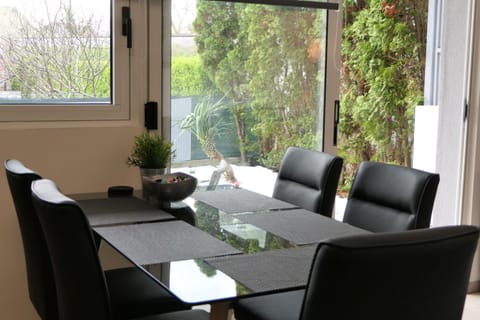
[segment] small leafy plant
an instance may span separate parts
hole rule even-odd
[[[173,147],[172,143],[155,134],[152,134],[148,132],[143,132],[143,133],[135,137],[135,143],[131,153],[127,160],[127,165],[136,167],[149,169],[158,168],[166,168],[170,162],[173,154],[172,147]]]

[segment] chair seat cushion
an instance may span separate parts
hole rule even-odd
[[[235,303],[233,307],[235,311],[235,316],[236,320],[261,320],[265,319],[288,320],[299,319],[300,314],[305,291],[306,290],[298,290],[287,292],[274,294],[249,298],[242,299]]]
[[[114,315],[114,319],[128,319],[145,316],[153,314],[189,309],[189,306],[183,303],[169,293],[160,285],[150,278],[143,272],[136,268],[124,268],[120,269],[106,270],[105,275],[110,296],[112,309]]]

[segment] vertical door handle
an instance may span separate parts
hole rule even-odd
[[[334,105],[334,124],[333,141],[333,145],[336,146],[337,146],[338,131],[338,126],[340,118],[340,102],[339,100],[335,100]]]

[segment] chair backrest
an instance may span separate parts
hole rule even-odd
[[[451,226],[446,227],[399,232],[370,234],[333,239],[319,245],[311,269],[302,308],[300,320],[328,319],[347,320],[423,320],[427,319],[444,320],[461,320],[467,291],[472,262],[479,235],[479,228],[472,226]]]
[[[18,160],[11,159],[4,162],[7,179],[15,207],[20,228],[24,251],[26,266],[28,287],[30,299],[41,319],[45,319],[54,320],[58,318],[56,296],[52,267],[50,262],[43,232],[37,215],[33,207],[31,193],[31,182],[42,178],[38,174],[27,168]]]
[[[45,237],[53,269],[58,299],[59,320],[111,320],[111,314],[109,296],[104,274],[102,270],[92,232],[88,220],[76,202],[62,194],[51,180],[43,179],[32,182],[32,193],[33,205],[37,212]]]
[[[283,157],[274,187],[273,197],[299,206],[304,209],[319,213],[331,218],[339,179],[343,163],[343,159],[337,156],[322,152],[298,148],[299,147],[289,147]]]
[[[374,162],[362,162],[359,167],[350,191],[344,214],[343,222],[374,232],[381,232],[402,231],[429,227],[433,205],[439,181],[439,175],[419,170],[396,165]]]

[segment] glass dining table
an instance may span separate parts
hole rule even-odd
[[[328,238],[366,233],[366,231],[300,208],[291,204],[247,190],[220,186],[213,190],[198,190],[182,202],[172,203],[161,208],[147,204],[137,197],[107,198],[106,194],[93,194],[73,195],[87,216],[96,235],[178,298],[192,306],[210,304],[210,319],[227,319],[229,306],[231,302],[243,297],[300,289],[306,287],[310,266],[318,243]]]

